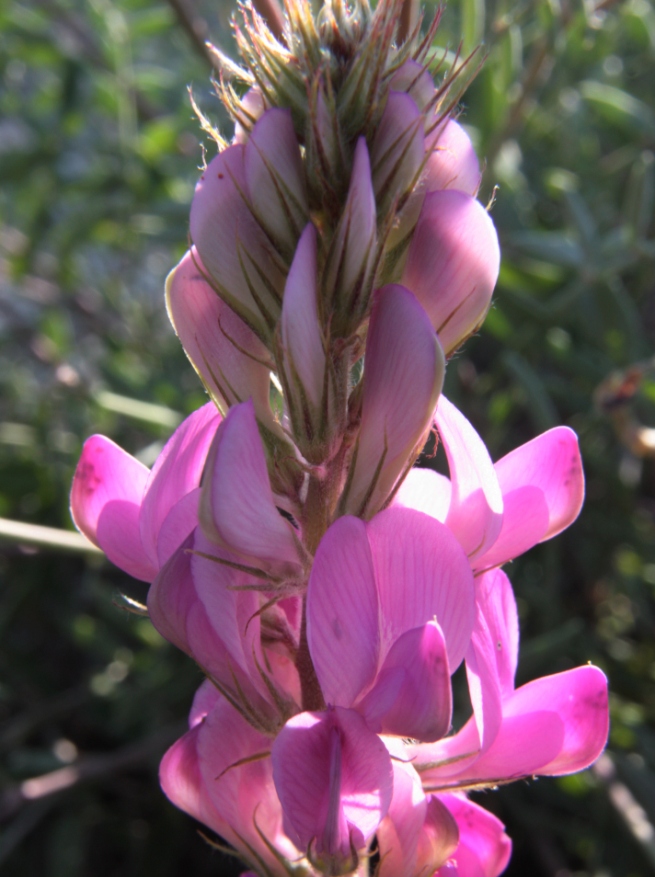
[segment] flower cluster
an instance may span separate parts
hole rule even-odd
[[[547,432],[493,464],[479,435],[441,392],[447,359],[483,321],[500,268],[497,235],[487,212],[476,199],[481,169],[466,133],[450,115],[453,73],[436,86],[429,72],[433,27],[422,39],[420,22],[400,39],[401,2],[381,0],[376,9],[329,0],[315,19],[305,0],[288,0],[280,39],[249,5],[235,31],[245,67],[225,66],[249,88],[242,99],[226,76],[219,87],[237,130],[203,172],[191,207],[191,248],[166,281],[169,317],[211,400],[178,427],[151,472],[102,435],[88,439],[75,475],[71,502],[75,523],[119,567],[150,584],[147,610],[160,633],[194,659],[206,677],[192,705],[189,731],[166,753],[161,768],[162,787],[171,800],[229,842],[258,875],[376,875],[380,877],[496,877],[507,865],[512,845],[498,820],[466,797],[465,792],[536,774],[559,775],[587,767],[601,752],[607,736],[607,682],[597,667],[585,666],[514,688],[519,636],[515,599],[503,564],[570,525],[579,512],[585,487],[576,436],[565,426]],[[465,662],[473,717],[452,735],[452,675]],[[431,432],[445,448],[451,478],[414,466]]]

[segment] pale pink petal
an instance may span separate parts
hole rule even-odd
[[[437,868],[447,860],[457,849],[459,841],[459,825],[448,809],[435,794],[428,797],[426,819],[419,839],[418,854],[418,862],[427,864],[427,873],[431,873],[433,869]]]
[[[401,286],[389,285],[376,292],[367,339],[363,392],[361,424],[349,483],[346,488],[345,511],[368,518],[383,506],[415,449],[423,445],[443,383],[445,365],[442,351],[423,309],[411,292]]]
[[[285,276],[270,242],[253,216],[247,201],[247,188],[244,161],[244,146],[236,144],[227,148],[213,159],[205,170],[197,186],[191,208],[190,225],[192,239],[212,282],[223,299],[265,342],[270,340],[280,312]]]
[[[203,780],[201,776],[197,747],[200,727],[196,726],[174,743],[165,754],[160,765],[159,776],[162,789],[171,802],[177,807],[214,830],[227,840],[233,842],[235,838],[229,827],[212,806]]]
[[[297,574],[300,568],[298,541],[292,526],[277,510],[270,484],[264,451],[256,421],[253,404],[249,401],[233,407],[221,425],[209,455],[201,500],[200,515],[203,528],[209,539],[240,555],[247,562],[276,574]]]
[[[136,578],[150,582],[158,570],[144,550],[139,533],[139,520],[141,505],[149,474],[148,469],[104,436],[94,435],[87,440],[75,472],[70,499],[73,520],[80,531],[103,550],[112,562]]]
[[[546,432],[513,451],[497,462],[495,468],[503,494],[509,496],[527,486],[541,490],[548,510],[548,525],[546,531],[540,535],[540,541],[551,538],[567,528],[578,516],[584,499],[584,476],[577,437],[569,427],[560,426]],[[519,506],[507,526],[515,522],[525,510],[524,504]]]
[[[524,553],[540,541],[543,533],[547,531],[549,515],[544,495],[540,489],[530,485],[526,485],[503,495],[503,522],[498,538],[488,550],[476,556],[473,562],[474,570],[488,570],[499,566]]]
[[[355,151],[347,200],[328,255],[323,281],[324,287],[332,302],[333,323],[332,327],[335,332],[343,328],[345,334],[337,337],[344,337],[356,328],[367,309],[372,280],[371,273],[374,258],[377,235],[375,195],[373,189],[369,156],[365,138],[360,136]]]
[[[232,841],[247,862],[261,870],[267,867],[275,876],[284,872],[277,858],[267,845],[266,840],[284,857],[297,860],[299,853],[282,830],[282,812],[273,782],[271,758],[271,739],[255,730],[226,701],[221,700],[198,727],[198,758],[201,777],[211,803],[218,814],[239,836],[237,841]]]
[[[393,505],[413,509],[429,515],[439,521],[445,522],[451,502],[451,484],[449,479],[433,470],[414,467],[408,474],[394,497]]]
[[[208,451],[222,418],[211,401],[195,411],[180,425],[166,444],[149,475],[141,508],[140,521],[141,540],[153,565],[158,565],[158,538],[161,527],[172,508],[189,493],[199,487]],[[180,534],[178,545],[184,540],[194,525]]]
[[[251,87],[246,93],[240,103],[235,123],[234,143],[245,144],[248,139],[249,133],[255,123],[264,112],[266,108],[265,102],[260,90],[255,87]]]
[[[435,420],[448,460],[452,485],[452,497],[446,523],[461,543],[469,558],[473,559],[485,553],[495,543],[502,526],[503,503],[501,491],[495,471],[487,450],[480,437],[460,411],[442,395],[439,400]]]
[[[258,418],[264,422],[272,420],[269,402],[270,370],[266,364],[269,358],[267,349],[247,325],[234,313],[205,280],[206,272],[197,252],[193,247],[170,274],[166,282],[166,303],[169,317],[189,359],[212,396],[220,402],[225,410],[231,405],[253,398]]]
[[[407,93],[391,91],[372,143],[371,154],[371,161],[373,184],[378,205],[389,205],[411,188],[417,179],[423,163],[425,149],[423,116],[413,98]]]
[[[459,831],[460,842],[453,856],[456,864],[458,877],[498,877],[508,865],[512,848],[511,839],[505,834],[503,824],[491,813],[462,796],[448,795],[439,795],[440,801],[447,807],[457,823]],[[441,869],[435,877],[450,877],[451,871]]]
[[[363,715],[369,728],[379,733],[409,737],[420,741],[429,742],[442,738],[449,731],[452,713],[452,694],[448,661],[443,633],[435,620],[425,625],[406,632],[394,642],[377,676],[374,686],[357,708]]]
[[[391,763],[393,767],[393,795],[387,816],[382,820],[376,835],[380,853],[379,877],[414,877],[416,871],[418,843],[425,820],[427,809],[427,801],[423,793],[419,776],[411,766],[395,760]]]
[[[466,665],[469,690],[482,750],[486,751],[495,739],[502,723],[503,701],[513,694],[518,651],[518,617],[512,587],[506,575],[498,569],[478,577],[476,585],[476,601],[477,617],[466,658]]]
[[[468,561],[460,545],[446,526],[420,512],[399,508],[389,508],[376,516],[366,525],[379,596],[383,638],[381,652],[384,657],[393,643],[402,633],[425,624],[435,618],[444,634],[451,673],[459,666],[468,646],[475,618],[475,599],[473,578]]]
[[[205,679],[196,691],[189,716],[189,725],[190,729],[196,727],[216,705],[220,697],[219,692],[209,679]]]
[[[288,721],[274,742],[272,752],[274,781],[284,811],[287,833],[303,851],[311,847],[315,858],[342,864],[352,860],[351,848],[362,851],[386,814],[391,800],[393,783],[391,761],[383,742],[367,728],[362,718],[354,711],[337,707],[322,713],[303,713]]]
[[[488,309],[500,267],[500,254],[497,235],[491,219],[483,207],[472,197],[456,190],[444,190],[426,195],[409,249],[401,283],[413,291],[427,312],[433,326],[439,335],[442,346],[448,356],[480,326]]]
[[[273,242],[292,254],[301,231],[307,223],[308,212],[303,183],[303,175],[300,151],[289,109],[274,108],[265,111],[253,127],[245,147],[245,172],[252,208],[259,222]]]
[[[450,189],[460,191],[475,197],[480,186],[481,176],[479,161],[469,137],[461,126],[453,120],[449,120],[440,129],[436,143],[427,161],[422,182],[428,192]]]
[[[426,67],[410,58],[404,62],[391,78],[389,83],[391,90],[409,94],[414,100],[419,109],[423,112],[435,95],[435,88],[433,79]]]
[[[379,624],[377,592],[370,550],[364,522],[354,517],[344,517],[337,520],[329,529],[321,541],[314,560],[307,593],[307,634],[311,655],[326,703],[342,706],[352,706],[363,690],[373,682],[378,667],[379,647]]]
[[[318,410],[323,397],[325,369],[325,350],[318,310],[317,240],[315,227],[309,223],[299,241],[286,283],[280,324],[281,342],[284,356],[283,365],[287,374],[287,380],[292,392],[297,381],[311,404]]]
[[[188,493],[173,506],[162,523],[156,538],[156,552],[157,564],[160,569],[198,525],[198,514],[201,490],[197,487]]]

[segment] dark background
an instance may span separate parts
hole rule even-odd
[[[462,102],[463,118],[486,162],[482,201],[499,185],[494,209],[504,260],[493,309],[483,329],[450,364],[446,388],[486,439],[494,459],[556,423],[570,424],[580,436],[588,484],[585,512],[570,530],[510,566],[522,620],[520,682],[593,660],[610,677],[612,726],[609,754],[600,767],[575,776],[518,783],[479,798],[505,821],[516,848],[508,874],[554,877],[638,877],[655,873],[655,464],[648,424],[655,424],[655,379],[649,369],[655,341],[655,296],[653,199],[655,184],[655,11],[647,1],[531,0],[483,5],[482,0],[452,0],[437,43],[452,50],[463,36],[465,51],[484,38],[489,60]],[[68,488],[84,437],[102,431],[150,465],[177,421],[204,401],[201,389],[167,322],[162,296],[164,277],[186,248],[189,207],[204,141],[184,90],[190,84],[202,109],[230,133],[209,81],[210,69],[199,40],[180,22],[182,8],[200,33],[232,52],[227,4],[141,0],[34,0],[0,4],[0,517],[69,529]],[[23,546],[7,538],[0,545],[0,872],[8,877],[169,877],[237,874],[240,870],[198,838],[196,825],[168,803],[158,789],[156,767],[164,748],[180,733],[199,674],[190,661],[163,642],[147,621],[119,608],[121,592],[143,601],[146,589],[96,556]],[[68,765],[79,770],[78,779],[62,792],[25,801],[15,795],[19,783]]]

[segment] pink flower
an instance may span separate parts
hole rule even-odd
[[[212,402],[208,403],[185,420],[167,443],[151,471],[104,436],[96,435],[87,440],[75,473],[71,493],[71,513],[78,529],[105,552],[111,561],[136,578],[150,582],[198,523],[199,485],[210,444],[222,419]]]
[[[396,495],[395,504],[420,510],[446,523],[458,538],[468,555],[474,569],[480,571],[498,566],[525,552],[539,542],[552,538],[571,524],[578,516],[584,497],[584,477],[577,439],[574,432],[566,427],[556,427],[511,452],[494,465],[484,444],[469,422],[445,397],[441,395],[434,419],[449,462],[450,480],[430,470],[413,468]]]

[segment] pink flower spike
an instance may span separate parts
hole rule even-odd
[[[232,408],[218,431],[207,461],[207,476],[203,486],[200,508],[201,524],[206,535],[213,542],[239,554],[245,562],[276,575],[298,575],[302,565],[299,542],[291,525],[277,510],[270,484],[266,461],[252,402],[248,401]]]
[[[452,497],[446,523],[458,539],[471,560],[483,555],[495,542],[502,528],[503,502],[499,483],[487,450],[480,437],[460,411],[442,395],[439,400],[435,420],[448,459],[452,485]]]
[[[358,707],[365,719],[368,727],[379,733],[410,737],[425,742],[432,742],[446,735],[450,728],[452,712],[452,696],[449,667],[444,636],[436,620],[408,631],[400,636],[393,644],[378,674],[375,685]]]
[[[139,515],[149,473],[148,469],[103,435],[94,435],[86,441],[75,472],[70,499],[72,516],[76,526],[88,539],[101,548],[112,562],[136,578],[150,582],[158,570],[144,551],[139,534]]]
[[[271,240],[276,241],[290,256],[293,252],[299,236],[308,219],[307,202],[303,186],[303,176],[300,152],[289,109],[272,108],[264,112],[253,127],[245,147],[245,173],[253,211]]]
[[[330,873],[346,873],[335,869],[348,865],[354,871],[358,860],[357,853],[364,849],[386,814],[391,800],[393,784],[391,761],[383,742],[367,728],[362,718],[354,711],[336,707],[322,713],[301,713],[288,722],[273,743],[272,754],[274,781],[284,813],[286,831],[300,849],[306,850],[313,861],[335,868]]]
[[[361,424],[349,481],[345,493],[344,512],[370,517],[384,505],[413,453],[418,451],[424,442],[443,383],[445,365],[443,353],[425,312],[412,293],[400,286],[390,285],[376,291],[367,340],[365,372],[363,380]]]
[[[438,334],[446,356],[450,356],[481,324],[487,312],[499,271],[500,255],[497,235],[491,219],[483,207],[473,197],[454,190],[432,192],[426,196],[413,236],[400,282],[413,291],[427,312],[433,326]]]
[[[300,238],[286,283],[280,328],[285,358],[298,376],[310,402],[316,407],[320,405],[324,381],[325,359],[324,346],[319,324],[318,305],[317,246],[315,227],[309,223]]]
[[[512,848],[511,839],[505,834],[503,824],[491,813],[462,796],[448,794],[439,796],[439,800],[446,806],[454,818],[459,830],[459,844],[453,855],[457,877],[498,877],[508,865]],[[453,872],[447,867],[438,871],[434,877],[451,877]]]
[[[470,139],[462,127],[451,118],[440,128],[436,142],[426,164],[423,180],[427,193],[449,189],[460,191],[473,197],[477,195],[481,180],[481,173],[478,159]]]
[[[231,406],[252,397],[258,419],[269,426],[274,422],[269,403],[270,369],[266,363],[271,358],[266,348],[253,332],[225,303],[205,280],[206,272],[197,252],[193,247],[169,275],[166,282],[166,303],[169,317],[189,359],[210,393],[221,405],[224,412]]]
[[[212,283],[221,297],[265,343],[269,343],[280,312],[285,274],[264,232],[254,217],[247,201],[248,194],[244,161],[244,146],[236,144],[227,148],[213,159],[205,170],[197,185],[191,208],[190,221],[191,236]]]

